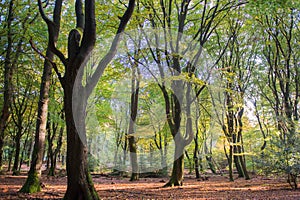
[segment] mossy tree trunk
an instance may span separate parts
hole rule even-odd
[[[29,193],[33,193],[41,191],[41,179],[40,181],[43,160],[43,156],[45,145],[46,126],[47,122],[48,107],[50,82],[52,67],[50,62],[46,60],[44,64],[44,69],[42,78],[42,82],[40,88],[40,95],[38,105],[38,115],[36,124],[35,139],[34,147],[31,160],[30,169],[28,173],[28,176],[26,181],[20,190],[20,192]],[[49,59],[53,59],[53,53],[48,49],[46,55]]]
[[[62,4],[62,0],[58,0],[55,2],[55,6],[53,14],[53,38],[49,37],[47,50],[44,63],[43,75],[42,76],[40,88],[40,93],[38,105],[38,112],[36,124],[35,139],[34,148],[32,154],[32,158],[29,173],[28,171],[28,176],[26,181],[20,190],[20,192],[29,193],[33,193],[41,191],[41,169],[43,160],[43,156],[45,145],[45,140],[47,120],[48,110],[49,94],[53,63],[54,54],[51,50],[51,44],[52,42],[56,43],[58,38],[60,26],[60,17]],[[40,0],[38,0],[41,7],[42,7]]]

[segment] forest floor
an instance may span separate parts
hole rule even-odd
[[[229,182],[227,176],[206,175],[207,180],[204,179],[198,180],[189,175],[187,175],[184,181],[184,186],[171,188],[162,188],[162,187],[168,179],[166,178],[142,178],[136,182],[130,182],[128,178],[112,177],[105,175],[93,175],[93,179],[100,198],[101,199],[244,199],[242,200],[249,199],[300,199],[300,190],[292,190],[286,180],[279,178],[266,178],[259,176],[253,176],[251,180],[237,179],[233,182]],[[34,194],[27,194],[17,193],[26,179],[26,175],[14,176],[8,175],[0,175],[0,199],[6,200],[11,199],[60,199],[63,197],[66,187],[67,177],[51,177],[43,176],[43,184],[44,186],[41,192]]]

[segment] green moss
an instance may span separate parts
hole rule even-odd
[[[28,177],[25,183],[22,188],[21,188],[19,192],[26,193],[33,193],[40,192],[41,190],[41,185],[39,176],[37,172],[33,172],[35,173],[30,173],[29,172]]]
[[[93,182],[92,177],[90,173],[91,172],[87,172],[87,180],[90,187],[91,192],[90,190],[91,198],[89,199],[98,200],[99,198],[97,191],[95,189]]]

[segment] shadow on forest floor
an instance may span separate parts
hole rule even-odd
[[[289,185],[284,179],[278,178],[266,178],[259,176],[254,176],[251,180],[237,179],[233,182],[229,182],[226,176],[208,176],[208,180],[198,180],[189,175],[185,179],[184,186],[173,188],[161,188],[167,180],[167,178],[142,178],[136,182],[131,182],[126,178],[114,177],[108,176],[94,175],[93,178],[96,188],[99,194],[100,199],[264,199],[300,199],[300,190],[292,190]],[[17,192],[25,181],[26,177],[24,174],[20,176],[0,175],[0,199],[60,199],[63,197],[66,187],[67,177],[49,177],[43,176],[43,183],[45,187],[43,188],[42,192],[35,194],[22,194]]]

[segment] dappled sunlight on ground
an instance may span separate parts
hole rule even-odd
[[[95,175],[93,179],[97,190],[101,199],[300,199],[300,190],[291,190],[289,186],[284,179],[269,179],[257,176],[247,181],[243,179],[237,179],[233,182],[229,182],[227,176],[208,176],[208,180],[198,180],[190,176],[185,178],[184,185],[180,187],[168,188],[161,188],[167,182],[168,178],[142,178],[136,182],[131,182],[126,178],[111,177],[107,176]],[[26,179],[26,176],[20,176],[16,177],[8,175],[0,175],[0,199],[59,199],[63,197],[66,187],[67,177],[50,178],[44,177],[43,178],[44,189],[39,193],[30,195],[17,193]]]

